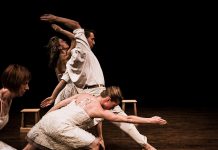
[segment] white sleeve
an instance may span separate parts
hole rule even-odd
[[[66,72],[62,75],[61,79],[64,80],[66,80],[64,81],[68,83],[70,80],[70,79],[69,75],[67,71],[64,71]]]
[[[66,69],[70,78],[75,85],[80,88],[83,88],[87,80],[85,72],[83,70],[86,58],[86,54],[81,48],[77,47],[71,50],[71,57],[69,61],[68,61],[66,65]]]

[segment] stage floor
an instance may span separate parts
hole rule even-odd
[[[157,115],[160,116],[168,121],[168,124],[163,126],[148,124],[138,125],[137,127],[141,134],[146,135],[148,139],[148,142],[159,150],[218,150],[218,111],[214,108],[205,107],[196,108],[188,107],[190,108],[167,107],[138,107],[138,115],[140,116],[149,117]],[[118,128],[108,121],[104,121],[103,126],[104,139],[106,146],[106,150],[139,150],[140,148],[129,136],[125,134]],[[11,110],[10,115],[10,120],[6,127],[0,131],[0,140],[14,147],[19,150],[23,148],[26,144],[25,137],[27,133],[20,133],[19,129],[21,120],[21,115],[19,110],[15,111]],[[126,109],[127,114],[133,114],[133,109],[130,105]],[[41,115],[45,114],[44,110],[41,110]],[[90,130],[93,132],[95,130]],[[28,117],[31,118],[31,116]]]

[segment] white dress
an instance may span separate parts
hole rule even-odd
[[[1,103],[0,107],[1,105],[0,110],[0,130],[8,123],[9,119],[9,112],[12,100],[9,104],[6,104],[2,99],[2,93],[0,93],[0,105]]]
[[[46,149],[46,148],[59,150],[57,149],[66,150],[70,150],[78,148],[85,147],[89,145],[95,140],[95,136],[88,132],[83,129],[84,125],[91,121],[93,121],[92,120],[85,111],[84,109],[79,106],[78,106],[74,101],[62,108],[48,113],[29,131],[27,135],[27,140],[40,147]]]
[[[9,111],[11,104],[12,101],[10,102],[8,106],[7,106],[3,100],[2,99],[2,93],[0,93],[0,105],[1,103],[0,108],[0,130],[8,123],[9,119]],[[0,142],[0,150],[16,150],[16,149],[12,147],[1,141]],[[3,109],[4,106],[4,111]],[[6,106],[6,110],[5,108]]]

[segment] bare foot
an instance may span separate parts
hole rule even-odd
[[[142,150],[158,150],[152,146],[148,143],[147,143]]]

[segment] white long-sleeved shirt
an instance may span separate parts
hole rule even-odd
[[[101,84],[105,85],[104,77],[99,61],[91,50],[87,40],[84,33],[84,29],[77,29],[73,31],[73,32],[75,36],[77,44],[75,48],[71,50],[71,57],[67,63],[66,66],[66,71],[62,77],[62,79],[69,83],[70,79],[77,87],[82,88],[86,85],[92,85]]]

